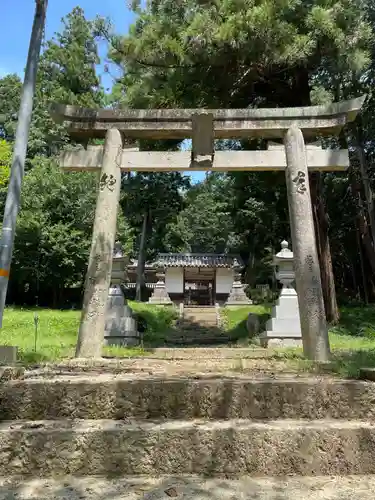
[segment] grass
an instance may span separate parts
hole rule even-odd
[[[20,360],[26,363],[35,363],[51,361],[72,357],[74,354],[80,317],[80,311],[61,311],[41,309],[35,310],[29,309],[7,308],[5,313],[3,327],[0,331],[0,345],[18,345],[20,352]],[[287,360],[293,366],[306,371],[328,371],[341,376],[358,377],[361,367],[375,367],[375,306],[367,307],[342,307],[340,325],[330,328],[329,335],[334,359],[329,365],[317,366],[303,358],[301,349],[280,349],[275,351],[274,358]],[[147,346],[158,345],[168,331],[172,329],[178,313],[173,309],[131,302],[131,306],[141,322],[145,321],[148,327],[143,337]],[[224,327],[235,341],[247,339],[246,321],[249,311],[259,315],[263,326],[270,314],[270,306],[231,307],[223,310]],[[103,354],[107,356],[124,357],[147,355],[147,351],[140,348],[104,348]],[[39,318],[38,331],[36,337],[34,319],[36,313]]]
[[[365,307],[345,307],[341,308],[341,316],[340,325],[329,328],[329,334],[331,346],[333,350],[339,349],[344,350],[354,350],[363,349],[368,350],[375,349],[375,306],[369,306]],[[227,329],[236,332],[236,337],[240,338],[247,337],[246,322],[249,312],[260,315],[261,326],[264,326],[271,312],[271,307],[268,305],[254,305],[256,306],[236,307],[228,307],[223,310],[223,314]]]
[[[364,306],[362,307],[341,307],[341,315],[340,324],[336,326],[331,326],[329,330],[329,336],[332,353],[332,361],[326,365],[317,365],[303,358],[301,348],[275,350],[274,359],[285,359],[294,367],[302,371],[327,372],[343,377],[358,378],[360,374],[360,369],[364,367],[375,368],[375,306]],[[264,326],[265,322],[269,316],[271,309],[268,305],[226,308],[223,312],[226,327],[232,331],[237,339],[243,339],[247,337],[246,322],[247,316],[251,312],[260,316],[261,325]]]
[[[175,308],[152,305],[145,303],[129,302],[129,304],[138,318],[138,323],[143,322],[147,329],[144,334],[144,341],[149,346],[158,345],[173,327],[178,317],[178,313]]]
[[[248,333],[246,324],[248,316],[250,312],[259,316],[261,327],[264,327],[266,322],[270,315],[271,307],[267,305],[253,305],[249,306],[231,306],[223,308],[221,313],[224,324],[226,330],[229,331],[234,341],[248,340]]]
[[[4,315],[3,327],[0,331],[0,345],[15,345],[19,347],[20,361],[27,363],[33,363],[53,361],[74,356],[81,311],[63,311],[43,309],[34,309],[7,308]],[[130,303],[133,311],[147,322],[147,331],[144,339],[151,344],[157,340],[172,324],[177,313],[170,309],[146,304]],[[142,355],[146,352],[140,348],[126,348],[110,347],[103,350],[103,355],[118,357],[129,357]],[[34,320],[36,315],[39,319],[37,333]]]

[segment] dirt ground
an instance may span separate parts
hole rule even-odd
[[[0,479],[0,500],[166,500],[173,498],[180,500],[351,500],[356,497],[365,500],[370,500],[374,499],[375,483],[375,476],[324,477],[282,478],[278,479],[268,478],[245,478],[233,480],[219,478],[206,480],[201,478],[187,477],[150,479],[141,477],[115,480],[88,477],[84,478],[64,478],[53,480],[34,479],[34,480]]]

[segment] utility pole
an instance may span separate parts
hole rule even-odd
[[[48,0],[35,0],[36,5],[33,25],[25,74],[18,119],[10,177],[5,207],[0,245],[0,327],[2,327],[3,318],[9,279],[17,219],[20,205],[21,191],[27,148],[33,105],[36,83],[37,72],[45,25]]]

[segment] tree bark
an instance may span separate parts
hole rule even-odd
[[[361,240],[360,233],[357,222],[356,225],[356,231],[358,250],[360,261],[361,275],[364,294],[365,304],[368,305],[369,301],[368,295],[367,282],[365,274],[365,270]]]
[[[360,233],[360,238],[373,276],[375,275],[375,250],[373,245],[372,238],[370,233],[370,229],[363,204],[362,197],[361,198],[360,188],[353,175],[350,176],[351,183],[351,187],[354,198],[357,202],[358,209],[357,210],[357,222]]]
[[[142,301],[143,290],[145,286],[145,282],[144,278],[146,257],[146,241],[148,221],[148,212],[145,212],[143,220],[142,230],[141,235],[139,252],[138,257],[137,269],[136,292],[136,301]]]
[[[368,173],[367,164],[363,143],[363,136],[362,125],[360,121],[352,128],[353,139],[359,163],[360,168],[361,178],[363,185],[367,208],[369,224],[369,229],[371,236],[373,247],[375,244],[375,224],[374,201],[374,197]]]
[[[328,233],[329,225],[328,218],[322,198],[321,188],[322,180],[320,173],[316,173],[310,176],[311,195],[313,208],[314,222],[317,247],[319,259],[326,318],[330,324],[338,324],[340,317],[337,300],[330,245]]]

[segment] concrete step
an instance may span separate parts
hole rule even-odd
[[[98,373],[94,375],[74,374],[67,376],[54,376],[45,379],[41,378],[10,381],[0,386],[0,421],[21,419],[34,420],[71,418],[76,419],[152,419],[156,418],[181,419],[300,419],[375,419],[375,384],[369,382],[336,380],[317,378],[262,378],[206,376],[199,379],[161,375],[153,376],[131,372],[127,374],[108,375]]]
[[[213,360],[236,359],[252,359],[265,358],[274,354],[274,351],[262,348],[252,347],[208,347],[204,348],[154,348],[148,352],[148,359],[155,359],[188,360]]]
[[[189,323],[200,323],[198,324],[205,323],[217,323],[217,319],[216,316],[202,316],[201,318],[197,318],[196,316],[187,317],[185,316],[182,321],[182,322]]]
[[[183,326],[185,328],[190,328],[195,329],[199,328],[203,326],[217,326],[217,320],[212,320],[206,319],[198,322],[186,320],[183,320],[179,322],[179,326]]]
[[[219,330],[216,325],[189,326],[183,325],[179,325],[178,330],[170,333],[166,337],[166,342],[170,344],[178,344],[185,345],[183,344],[211,345],[229,343],[231,338],[227,333]]]
[[[219,330],[213,325],[211,326],[207,325],[204,327],[187,327],[184,325],[182,325],[177,328],[179,329],[167,334],[168,338],[179,337],[183,335],[197,337],[218,337],[222,336],[223,337],[229,337],[228,333]]]
[[[177,331],[167,335],[167,339],[184,339],[182,338],[191,339],[195,339],[208,342],[206,341],[212,338],[215,342],[219,341],[222,342],[222,339],[230,339],[229,335],[221,332],[212,331],[212,328],[208,328],[205,330],[195,330],[182,328]]]
[[[184,313],[209,313],[211,312],[216,313],[216,308],[213,306],[207,306],[201,307],[203,306],[197,306],[193,307],[185,306],[184,309]]]
[[[201,315],[203,316],[184,316],[182,319],[182,321],[193,323],[199,323],[208,321],[211,322],[217,322],[217,317],[213,315],[205,316]]]
[[[208,346],[222,344],[226,344],[230,342],[231,338],[227,336],[209,336],[203,337],[198,334],[194,336],[187,334],[180,337],[168,337],[165,341],[165,345],[176,346],[195,346],[193,347],[200,346]]]
[[[217,316],[216,311],[209,311],[207,312],[203,311],[199,312],[195,312],[189,311],[190,312],[184,311],[184,317],[215,317]]]
[[[165,476],[157,478],[145,477],[118,478],[114,479],[99,477],[73,477],[69,476],[56,479],[22,479],[14,477],[6,478],[0,478],[0,500],[50,500],[166,500],[171,497],[180,500],[338,500],[373,500],[375,488],[375,476],[321,477],[292,477],[286,478],[264,477],[256,478],[242,477],[237,479],[213,478],[186,475],[174,477]]]
[[[61,475],[109,475],[113,476],[175,474],[201,474],[211,477],[223,475],[279,476],[300,475],[330,475],[375,474],[375,426],[368,421],[341,421],[325,420],[312,422],[288,420],[266,422],[255,422],[246,420],[212,421],[198,420],[159,421],[149,422],[137,420],[128,422],[112,420],[62,420],[58,421],[19,421],[3,422],[0,427],[0,475],[31,475],[35,477],[55,477]]]

